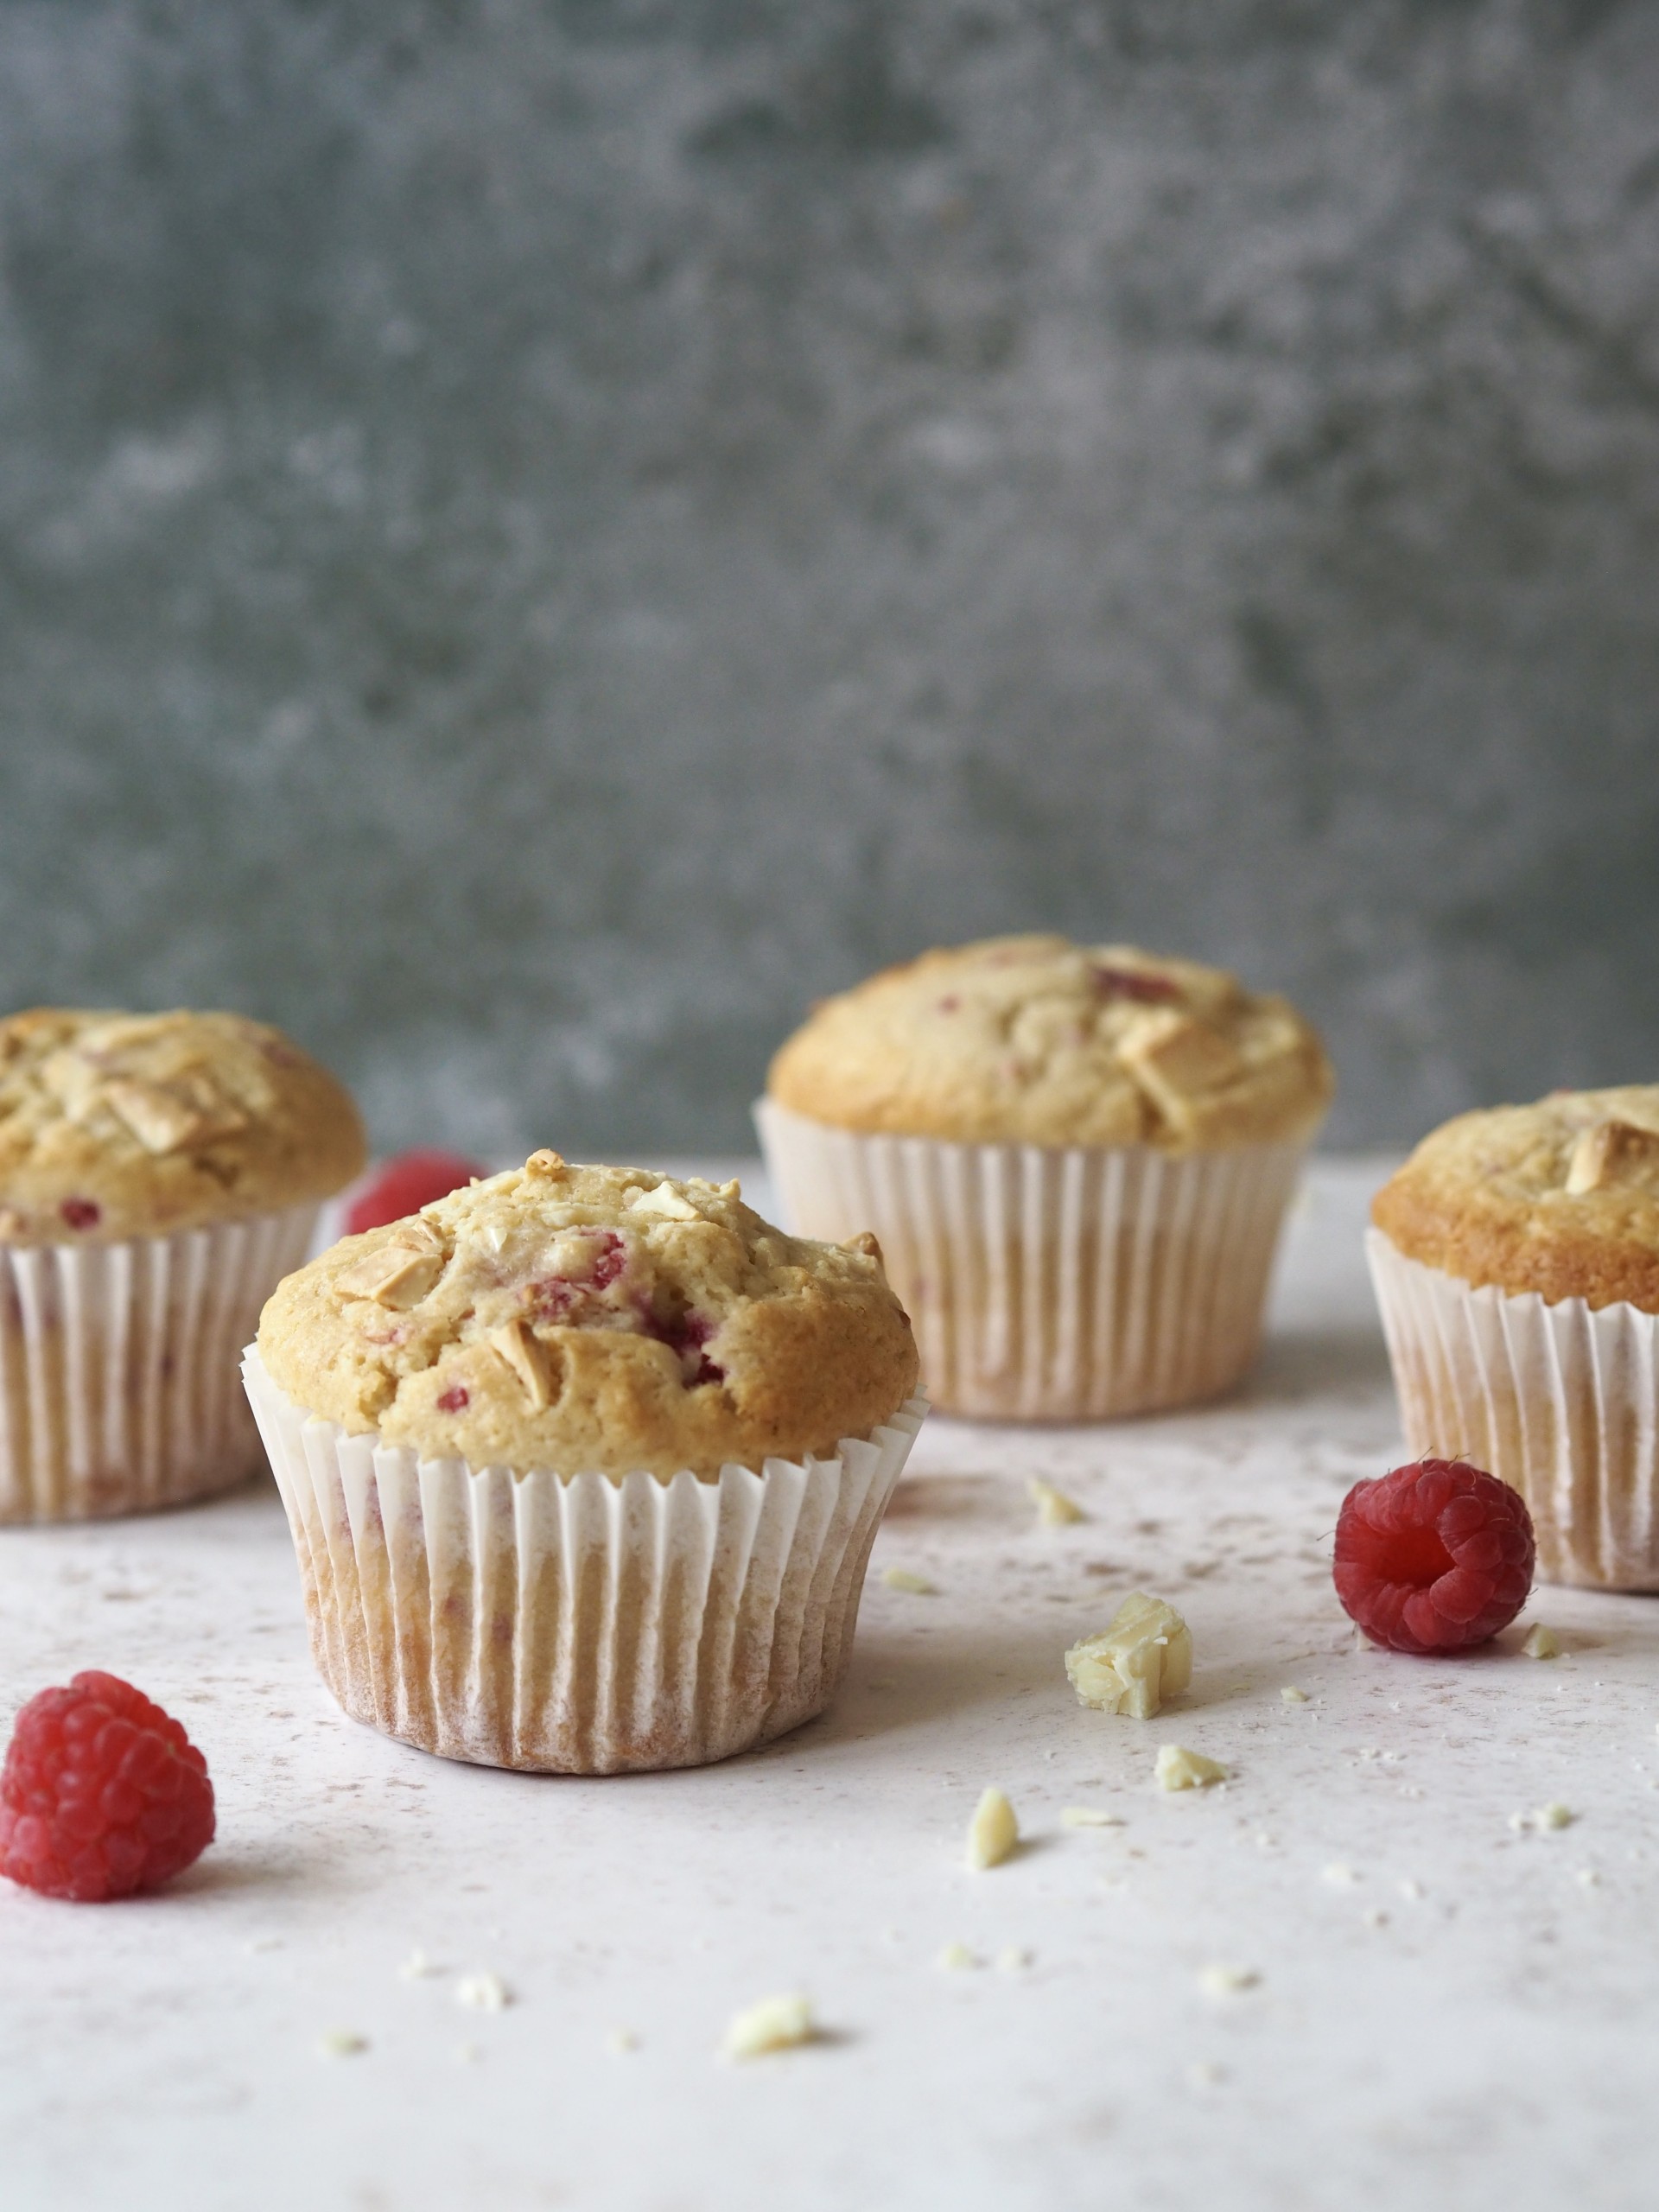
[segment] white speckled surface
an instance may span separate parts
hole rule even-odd
[[[1646,2206],[1654,2095],[1644,2026],[1655,1984],[1659,1617],[1651,1602],[1545,1591],[1495,1649],[1455,1665],[1406,1661],[1357,1646],[1329,1590],[1328,1535],[1343,1488],[1389,1463],[1396,1427],[1357,1241],[1374,1166],[1325,1162],[1294,1227],[1271,1345],[1251,1386],[1228,1406],[1137,1425],[1047,1433],[930,1423],[875,1555],[936,1582],[931,1599],[870,1584],[850,1685],[833,1715],[759,1756],[697,1773],[593,1782],[540,1781],[439,1764],[346,1722],[311,1675],[285,1526],[270,1491],[145,1522],[0,1536],[0,1647],[7,1703],[89,1662],[128,1673],[183,1717],[207,1752],[220,1795],[222,1841],[169,1895],[100,1910],[0,1893],[0,2108],[7,2209],[348,2208],[348,2212],[592,2205],[626,2212],[736,2207],[1273,2208]],[[1059,1655],[1136,1582],[1176,1599],[1194,1630],[1198,1672],[1183,1706],[1148,1725],[1099,1717],[1072,1701]],[[819,2046],[736,2068],[713,2055],[731,2012],[766,1993],[809,1990],[829,2032]],[[987,1781],[1010,1791],[1030,1841],[1013,1863],[976,1877],[960,1865],[963,1827]],[[1225,1789],[1163,1797],[1148,1783],[1161,1741],[1181,1740],[1233,1768]],[[1087,1506],[1085,1523],[1039,1530],[1022,1486],[1041,1471]],[[461,1976],[498,1973],[515,1999],[500,2012],[457,2004]],[[1516,1834],[1509,1818],[1555,1799],[1579,1815],[1560,1833]],[[1560,1661],[1520,1656],[1526,1623],[1542,1617],[1562,1634]],[[1260,1974],[1242,1993],[1206,1995],[1203,1970],[1224,1963]],[[1070,1804],[1104,1806],[1122,1827],[1065,1829]],[[357,2056],[320,2057],[318,2039],[338,2029],[367,2039]],[[934,1961],[956,1940],[987,1963],[950,1972]],[[416,1946],[442,1971],[400,1979]]]

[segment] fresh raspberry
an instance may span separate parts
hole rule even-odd
[[[1370,1638],[1395,1650],[1420,1655],[1458,1651],[1490,1639],[1515,1618],[1530,1593],[1536,1546],[1530,1516],[1520,1495],[1495,1477],[1464,1461],[1429,1458],[1356,1484],[1343,1502],[1335,1538],[1334,1580],[1340,1603]]]
[[[214,1797],[202,1754],[188,1742],[184,1728],[132,1686],[105,1672],[87,1671],[76,1675],[68,1687],[46,1688],[21,1710],[0,1775],[0,1875],[51,1897],[99,1903],[162,1885],[197,1859],[215,1834]]]
[[[472,1161],[440,1149],[413,1149],[392,1158],[353,1201],[346,1216],[346,1232],[356,1234],[402,1219],[470,1182],[484,1172]]]

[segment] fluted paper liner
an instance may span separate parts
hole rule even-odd
[[[1659,1590],[1659,1319],[1623,1301],[1593,1310],[1580,1298],[1548,1303],[1537,1294],[1510,1294],[1495,1286],[1475,1287],[1402,1254],[1386,1236],[1374,1228],[1367,1232],[1367,1251],[1389,1351],[1404,1434],[1413,1455],[1462,1456],[1497,1475],[1523,1496],[1535,1522],[1540,1576],[1549,1581],[1636,1591]]]
[[[850,1653],[861,1590],[874,1534],[927,1408],[916,1397],[865,1439],[842,1439],[836,1457],[722,1467],[717,1478],[512,1471],[417,1455],[308,1413],[278,1389],[251,1346],[243,1362],[246,1387],[286,1508],[301,1568],[314,1657],[327,1685],[349,1715],[431,1752],[480,1764],[543,1771],[601,1773],[702,1764],[763,1744],[821,1713],[834,1696]]]
[[[311,1205],[168,1236],[105,1243],[0,1246],[0,1523],[90,1519],[173,1505],[232,1486],[259,1465],[259,1441],[240,1387],[238,1357],[275,1285],[303,1260],[318,1208]]]
[[[995,1419],[1090,1420],[1143,1413],[1213,1396],[1237,1380],[1255,1356],[1278,1234],[1306,1147],[1301,1140],[1175,1157],[1152,1148],[957,1144],[926,1138],[862,1135],[815,1122],[765,1099],[754,1113],[783,1217],[796,1233],[835,1241],[872,1230],[881,1244],[888,1279],[912,1318],[930,1400],[944,1411]]]

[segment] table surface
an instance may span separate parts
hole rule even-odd
[[[1291,1224],[1266,1351],[1246,1389],[1224,1404],[1143,1422],[1045,1431],[929,1421],[877,1544],[849,1679],[833,1713],[761,1753],[698,1772],[595,1780],[525,1777],[438,1762],[348,1722],[311,1673],[285,1521],[268,1483],[200,1510],[102,1527],[0,1535],[0,1677],[8,1702],[90,1663],[130,1675],[185,1720],[215,1777],[221,1840],[168,1894],[101,1910],[50,1904],[0,1883],[0,2196],[10,2212],[42,2207],[400,2212],[480,2205],[703,2212],[705,2208],[1267,2208],[1650,2207],[1658,1789],[1659,1616],[1651,1601],[1545,1589],[1495,1646],[1455,1662],[1419,1662],[1372,1650],[1349,1628],[1329,1582],[1331,1534],[1342,1492],[1398,1457],[1397,1424],[1359,1243],[1376,1161],[1319,1162]],[[1180,1607],[1197,1647],[1192,1692],[1150,1724],[1079,1708],[1061,1654],[1138,1586]],[[715,2055],[728,2017],[761,1996],[808,1992],[823,2030],[814,2045],[740,2065]],[[1026,1840],[1007,1865],[976,1874],[963,1866],[964,1825],[987,1783],[1011,1795]],[[1226,1762],[1226,1785],[1173,1796],[1152,1784],[1155,1750],[1172,1740]],[[1039,1528],[1025,1485],[1040,1473],[1078,1499],[1086,1521]],[[497,2012],[457,2001],[466,1976],[499,1974],[512,2001]],[[1560,1658],[1529,1661],[1521,1639],[1539,1618],[1560,1634]],[[1510,1825],[1551,1800],[1575,1815],[1554,1832]],[[888,1567],[925,1575],[934,1596],[887,1587]],[[1102,1808],[1121,1826],[1068,1827],[1071,1806]],[[322,2055],[337,2031],[364,2039],[353,2055]],[[1215,1966],[1257,1978],[1217,1994]]]

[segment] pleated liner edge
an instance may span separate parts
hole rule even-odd
[[[843,1439],[834,1459],[767,1460],[762,1472],[728,1464],[712,1482],[683,1471],[665,1483],[642,1471],[621,1477],[472,1468],[460,1459],[428,1459],[308,1414],[276,1389],[252,1346],[244,1357],[244,1380],[285,1504],[299,1561],[315,1660],[327,1685],[349,1715],[430,1752],[474,1763],[540,1771],[595,1774],[702,1764],[766,1743],[824,1710],[845,1672],[873,1537],[928,1408],[916,1397],[865,1439]]]

